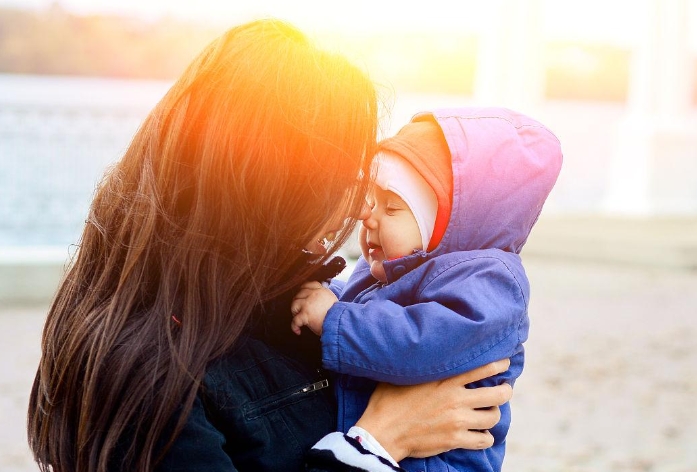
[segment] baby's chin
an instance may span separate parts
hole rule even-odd
[[[370,269],[371,275],[379,281],[383,283],[387,283],[386,275],[382,261],[371,261],[370,265]]]

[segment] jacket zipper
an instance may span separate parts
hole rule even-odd
[[[309,385],[294,393],[295,394],[301,394],[310,392],[323,389],[329,387],[329,382],[327,379],[323,379],[323,380],[313,383]]]

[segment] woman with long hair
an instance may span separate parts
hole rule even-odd
[[[296,338],[289,330],[289,293],[308,278],[326,278],[334,274],[316,275],[350,233],[363,211],[378,123],[376,89],[365,74],[341,56],[317,48],[295,28],[278,20],[260,20],[233,28],[207,46],[148,115],[120,161],[110,169],[96,191],[78,249],[51,304],[42,338],[42,355],[31,394],[28,417],[29,444],[42,471],[69,472],[176,470],[300,470],[307,466],[306,453],[322,437],[335,430],[335,408],[312,336]],[[484,430],[498,422],[496,405],[508,400],[510,388],[473,390],[442,383],[409,388],[381,386],[361,423],[392,456],[430,454],[454,447],[486,447],[490,439]],[[506,365],[494,365],[471,376],[489,376]],[[440,404],[420,400],[426,395],[439,399]],[[401,417],[407,407],[412,412],[407,423]]]

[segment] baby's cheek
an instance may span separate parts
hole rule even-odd
[[[383,261],[370,261],[370,269],[371,275],[382,283],[386,283],[386,274],[384,268]]]
[[[361,225],[358,236],[359,240],[359,245],[361,252],[362,256],[368,261],[368,252],[367,235],[367,231],[365,227]]]

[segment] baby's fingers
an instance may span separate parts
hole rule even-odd
[[[308,321],[306,316],[304,315],[296,315],[298,316],[294,316],[291,322],[291,329],[296,335],[300,335],[301,333],[301,329],[302,327],[307,325]]]
[[[304,299],[295,298],[291,303],[290,308],[290,310],[293,316],[295,316],[299,314],[302,310],[305,304],[306,303]]]

